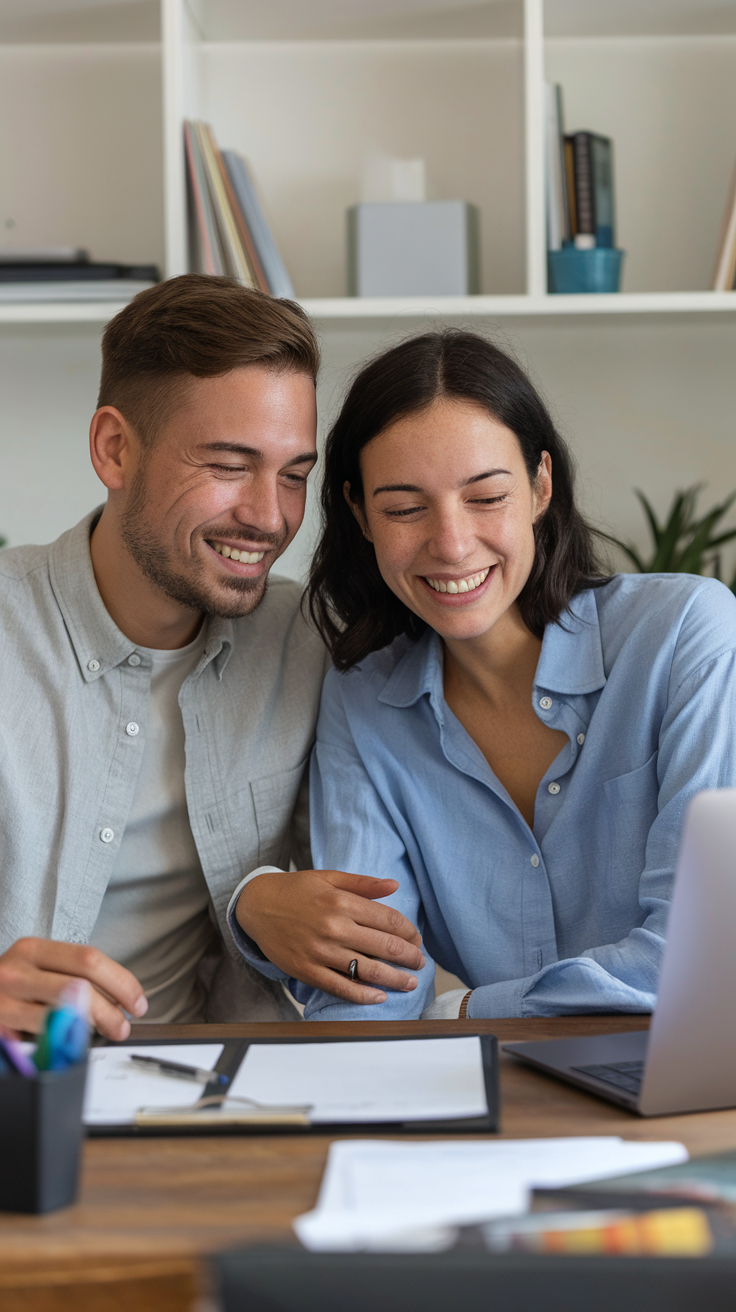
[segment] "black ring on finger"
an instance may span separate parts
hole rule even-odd
[[[357,978],[358,962],[356,958],[350,962],[348,970],[348,974],[351,982],[355,982]]]

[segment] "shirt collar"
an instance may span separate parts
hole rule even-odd
[[[606,684],[599,619],[594,589],[588,589],[573,598],[566,613],[561,616],[559,623],[551,623],[546,626],[534,686],[562,694],[583,695],[600,689]]]
[[[85,682],[91,683],[127,659],[137,647],[114,623],[102,600],[97,586],[91,561],[90,542],[92,528],[103,508],[98,507],[73,528],[59,538],[50,549],[49,566],[50,582],[69,634]],[[233,621],[217,617],[210,621],[206,647],[196,672],[200,672],[211,660],[215,661],[216,674],[220,680],[233,648]]]
[[[593,590],[588,590],[573,598],[560,623],[551,623],[546,626],[534,686],[564,694],[586,694],[603,687],[606,682],[597,607]],[[438,635],[429,628],[418,641],[412,644],[398,662],[378,698],[380,702],[399,708],[404,708],[414,704],[422,695],[428,694],[438,710],[443,700],[442,673],[442,645]]]

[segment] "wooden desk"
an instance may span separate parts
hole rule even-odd
[[[3,1312],[121,1312],[190,1312],[201,1284],[207,1254],[231,1245],[261,1241],[292,1242],[291,1218],[314,1206],[330,1139],[326,1136],[242,1136],[224,1138],[119,1140],[96,1140],[86,1143],[80,1202],[74,1207],[41,1218],[0,1214],[0,1304]],[[501,1058],[502,1138],[617,1134],[630,1139],[677,1139],[695,1155],[736,1147],[736,1110],[644,1120],[505,1058]],[[392,1034],[491,1032],[503,1041],[647,1028],[647,1017],[599,1016],[530,1021],[518,1020],[392,1023],[361,1022],[363,1035]],[[354,1032],[354,1026],[331,1023],[231,1026],[211,1031],[202,1026],[137,1026],[133,1037],[213,1038],[316,1033],[325,1037]]]

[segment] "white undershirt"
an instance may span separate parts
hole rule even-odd
[[[142,724],[143,756],[132,805],[112,874],[90,942],[134,973],[150,1001],[146,1020],[165,1022],[192,1022],[203,1019],[204,993],[197,979],[198,964],[213,935],[208,892],[190,826],[185,793],[185,734],[178,697],[182,683],[198,664],[206,643],[206,623],[192,643],[176,650],[137,649],[152,659],[150,706],[146,724]]]

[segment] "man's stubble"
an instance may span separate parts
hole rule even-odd
[[[192,558],[186,575],[172,564],[167,548],[157,538],[149,517],[150,505],[144,461],[137,473],[121,518],[121,536],[126,547],[145,577],[169,598],[189,609],[224,618],[239,618],[252,613],[264,600],[268,586],[268,574],[261,578],[253,579],[228,576],[222,579],[218,588],[208,587],[206,562]],[[252,529],[243,540],[262,543],[265,548],[281,548],[286,536],[286,528],[280,540]],[[220,536],[233,538],[232,530],[226,528]],[[232,594],[232,601],[221,595],[223,588]]]

